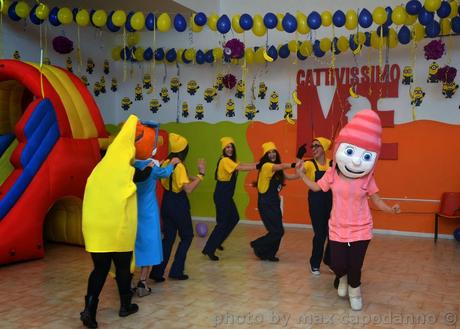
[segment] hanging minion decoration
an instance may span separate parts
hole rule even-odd
[[[460,86],[453,81],[451,82],[443,82],[442,89],[442,93],[445,97],[446,98],[452,98],[452,97],[455,93],[459,87]]]
[[[112,78],[111,83],[111,91],[116,92],[117,90],[117,80],[116,78]]]
[[[105,75],[106,73],[106,75],[110,73],[109,62],[107,59],[105,61],[104,59],[103,67],[103,71]]]
[[[99,84],[100,82],[101,89],[101,93],[106,93],[105,80],[104,76],[103,75],[100,79]]]
[[[187,92],[191,95],[193,96],[199,88],[195,80],[190,80],[187,84]]]
[[[88,58],[87,62],[87,66],[86,71],[87,73],[92,74],[94,69],[95,65],[92,59],[90,58]]]
[[[195,119],[200,120],[202,120],[204,117],[204,108],[202,104],[197,104],[195,110]]]
[[[143,98],[142,88],[140,84],[137,84],[135,88],[135,101],[139,101],[144,99]]]
[[[212,88],[207,88],[204,92],[204,99],[207,103],[211,103],[214,99],[215,96],[217,96],[217,92],[215,88],[211,87]]]
[[[158,99],[152,99],[149,104],[149,109],[152,113],[153,114],[157,113],[161,106],[162,106],[159,101]]]
[[[21,56],[19,51],[17,50],[15,50],[13,54],[13,59],[17,60],[21,60]]]
[[[93,89],[94,94],[96,97],[99,96],[99,95],[101,91],[101,87],[99,82],[95,82]]]
[[[256,108],[254,104],[247,104],[245,110],[245,117],[249,120],[253,120],[257,112],[259,112]]]
[[[422,89],[421,87],[416,87],[412,93],[410,93],[411,99],[411,105],[419,106],[422,104],[425,93]]]
[[[66,62],[66,68],[69,72],[73,72],[72,61],[71,57],[67,57]]]
[[[270,99],[269,110],[279,110],[279,97],[276,91],[273,91],[270,96]]]
[[[216,81],[214,87],[216,89],[219,91],[221,91],[223,88],[223,75],[220,73],[219,72],[216,76]]]
[[[143,79],[143,87],[144,89],[148,89],[152,88],[151,81],[151,75],[149,74],[144,74]]]
[[[86,86],[88,87],[90,85],[88,81],[88,79],[86,75],[82,75],[81,78],[81,80],[85,85]]]
[[[263,81],[262,80],[259,84],[258,98],[263,99],[265,99],[266,93],[268,88],[267,87]]]
[[[160,92],[159,94],[163,102],[165,103],[169,102],[170,98],[169,96],[168,89],[165,87],[163,87]]]
[[[435,62],[432,62],[430,66],[429,67],[428,74],[427,83],[435,83],[439,82],[438,78],[436,76],[439,69],[439,65]]]
[[[235,104],[233,100],[234,99],[228,99],[227,103],[226,104],[226,117],[234,117],[235,115]]]
[[[402,79],[402,84],[405,85],[410,85],[413,81],[413,71],[411,66],[405,66],[403,70]]]
[[[285,110],[284,117],[285,119],[289,118],[292,119],[293,115],[292,111],[293,111],[291,102],[286,102],[285,106]]]
[[[51,65],[51,62],[49,58],[48,57],[44,57],[46,58],[43,58],[43,64],[46,65]]]
[[[182,104],[182,117],[187,118],[189,114],[189,107],[187,102],[185,100]]]
[[[170,88],[173,93],[177,93],[180,86],[182,86],[182,85],[178,77],[172,77],[170,81]]]
[[[130,107],[132,104],[132,102],[129,97],[123,97],[123,99],[121,101],[121,106],[124,111],[128,111]]]
[[[242,99],[244,97],[245,89],[245,83],[241,80],[239,80],[236,87],[236,92],[235,97]]]

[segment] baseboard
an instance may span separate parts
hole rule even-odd
[[[374,229],[373,233],[381,235],[390,235],[401,236],[416,237],[434,239],[434,234],[432,233],[413,232],[405,231],[390,230],[380,229]],[[289,228],[312,229],[312,226],[309,224],[300,224],[284,223],[284,227]],[[244,224],[261,226],[264,224],[260,221],[246,220],[240,220],[240,223]],[[193,220],[200,221],[211,222],[215,222],[215,218],[207,217],[203,217],[193,216]],[[454,240],[453,235],[445,234],[438,234],[438,239],[443,239]]]

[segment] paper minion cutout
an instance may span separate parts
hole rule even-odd
[[[151,82],[151,75],[149,74],[144,74],[143,79],[143,88],[146,89],[150,89],[152,87]]]
[[[135,88],[135,101],[138,101],[143,100],[143,93],[142,88],[140,84],[137,84]]]
[[[170,81],[170,88],[173,93],[177,93],[179,89],[180,85],[181,87],[182,85],[178,77],[172,77]]]
[[[187,84],[187,92],[191,95],[195,95],[196,92],[199,88],[195,80],[190,80]]]
[[[235,97],[242,99],[244,97],[245,91],[245,83],[241,80],[239,80],[236,87],[236,92]]]
[[[452,98],[452,97],[456,92],[459,87],[459,85],[454,82],[456,81],[451,81],[453,82],[444,82],[442,85],[442,93],[445,97],[446,98]]]
[[[291,118],[292,120],[293,115],[292,110],[293,112],[292,105],[290,102],[286,102],[285,107],[285,111],[284,116],[285,120],[287,118]]]
[[[109,61],[106,59],[105,61],[104,59],[103,70],[104,74],[106,74],[106,75],[110,73]]]
[[[88,58],[87,62],[87,66],[86,71],[87,73],[92,74],[95,66],[94,61],[90,58]]]
[[[67,57],[66,62],[66,68],[69,72],[73,72],[72,61],[71,57]]]
[[[259,112],[256,108],[254,104],[247,104],[245,110],[245,117],[249,120],[253,120],[253,119],[258,111]]]
[[[20,52],[17,50],[15,50],[13,54],[13,59],[18,60],[22,59],[21,58]]]
[[[195,110],[195,119],[200,120],[202,120],[204,117],[204,108],[202,104],[197,104]]]
[[[185,100],[182,104],[182,117],[187,118],[189,115],[189,107],[187,102]]]
[[[439,65],[435,62],[432,62],[429,67],[428,74],[427,83],[435,83],[439,82],[438,78],[436,76],[439,69]]]
[[[277,92],[275,91],[273,91],[270,96],[270,99],[269,110],[279,110],[279,97]]]
[[[216,76],[216,81],[214,87],[216,89],[219,91],[221,91],[223,88],[223,75],[220,73],[219,72]]]
[[[259,84],[258,94],[258,98],[263,99],[265,99],[266,93],[268,88],[267,87],[263,81],[262,80]]]
[[[413,81],[413,70],[411,66],[405,66],[403,70],[402,79],[402,84],[405,85],[410,85]]]
[[[101,92],[102,93],[106,93],[105,80],[104,76],[103,75],[100,79],[99,84],[100,82]]]
[[[217,96],[217,90],[214,88],[206,88],[204,92],[204,99],[207,103],[211,103],[214,99],[215,96]]]
[[[235,115],[235,104],[233,100],[234,99],[228,99],[227,103],[226,104],[226,117],[234,117]]]
[[[413,92],[410,93],[411,99],[411,105],[419,106],[422,104],[425,93],[421,87],[416,87]]]
[[[165,103],[169,102],[170,98],[169,97],[168,89],[165,87],[163,87],[160,92],[159,94],[163,102]]]
[[[116,92],[117,90],[117,84],[118,86],[117,80],[116,78],[112,78],[111,83],[111,91]]]
[[[43,58],[43,64],[46,65],[51,65],[51,62],[49,58],[48,57],[44,57],[46,58]]]
[[[161,106],[162,106],[159,101],[158,99],[152,99],[149,104],[149,109],[153,114],[157,113]]]
[[[96,97],[99,96],[99,95],[101,91],[101,89],[100,82],[96,81],[98,82],[95,82],[93,89],[94,94]]]
[[[86,86],[88,87],[90,84],[88,81],[88,79],[86,75],[82,75],[81,78],[81,80],[85,85]]]
[[[129,97],[123,97],[123,99],[121,101],[121,106],[124,111],[130,110],[129,109],[132,104],[132,102]]]

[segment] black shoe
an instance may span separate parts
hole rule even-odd
[[[223,251],[224,249],[225,248],[221,245],[217,247],[218,250]]]
[[[189,276],[185,274],[181,274],[177,276],[173,275],[171,275],[170,273],[169,278],[176,280],[185,280],[189,279]]]
[[[121,317],[125,317],[135,313],[139,310],[138,305],[136,304],[131,303],[132,298],[132,294],[130,292],[129,294],[123,295],[120,296],[121,304],[119,312],[119,316]]]
[[[208,256],[210,260],[214,261],[218,261],[219,259],[220,258],[213,253],[208,253],[203,250],[202,253],[204,255]]]
[[[338,277],[336,276],[334,280],[333,285],[335,289],[338,289],[339,283],[340,281]]]
[[[275,256],[270,257],[266,258],[267,261],[274,262],[279,262],[279,258]]]

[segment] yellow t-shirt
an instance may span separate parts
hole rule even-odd
[[[271,178],[272,178],[275,172],[273,171],[274,163],[266,162],[268,163],[263,164],[263,165],[259,173],[258,181],[257,186],[259,193],[264,193],[268,190]]]
[[[175,168],[171,176],[172,182],[172,191],[176,193],[181,192],[183,188],[184,184],[186,184],[190,183],[190,181],[185,167],[183,163],[178,163]],[[160,180],[163,187],[167,190],[169,190],[169,179],[171,178],[165,178]],[[169,159],[165,161],[164,161],[161,167],[165,167],[169,164],[170,160]]]
[[[312,161],[305,161],[304,163],[304,167],[306,172],[306,176],[312,181],[315,181],[315,174],[316,170],[314,165]],[[328,171],[326,170],[330,168],[330,159],[326,158],[326,164],[324,165],[319,164],[321,163],[316,162],[320,171]]]
[[[224,157],[220,160],[219,165],[217,171],[217,180],[225,182],[230,181],[231,178],[233,173],[238,166],[240,162],[234,162],[231,158],[227,157]]]

